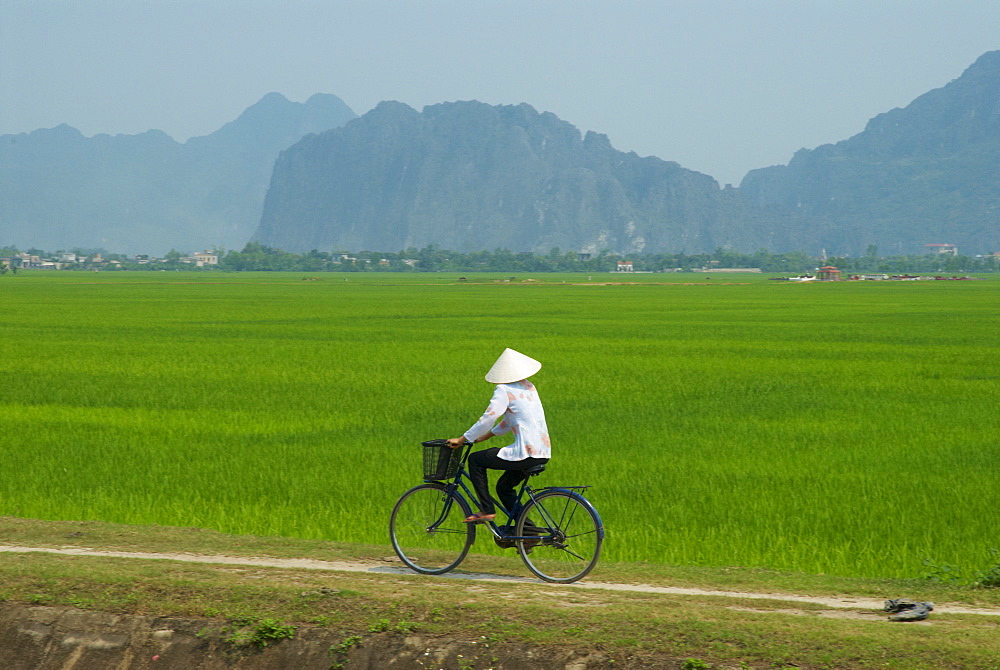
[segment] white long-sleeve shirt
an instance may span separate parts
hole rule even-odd
[[[482,417],[463,435],[470,443],[490,432],[497,436],[511,432],[514,436],[514,442],[499,451],[498,456],[504,460],[519,461],[529,457],[542,458],[550,458],[551,447],[543,408],[536,389],[530,381],[524,380],[518,382],[497,385],[488,407]],[[500,423],[495,422],[502,416]]]

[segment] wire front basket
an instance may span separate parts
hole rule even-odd
[[[453,449],[448,446],[446,439],[437,439],[423,442],[423,472],[425,481],[440,481],[452,478],[457,474],[461,460],[462,449]]]

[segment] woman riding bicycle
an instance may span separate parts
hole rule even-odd
[[[517,503],[515,487],[527,477],[523,471],[534,466],[547,463],[550,457],[550,442],[543,409],[536,387],[527,379],[541,368],[541,363],[507,347],[484,378],[497,385],[488,407],[480,419],[461,436],[447,440],[450,447],[457,448],[468,442],[477,443],[508,433],[513,433],[514,442],[506,447],[488,448],[472,453],[468,459],[469,473],[481,505],[480,512],[464,519],[469,524],[495,519],[495,508],[489,492],[487,469],[505,470],[495,486],[500,503],[511,513],[517,513],[513,508]]]

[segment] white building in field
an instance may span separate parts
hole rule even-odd
[[[218,256],[215,252],[206,251],[194,253],[192,257],[199,268],[207,265],[213,266],[218,264]]]
[[[953,244],[939,243],[933,243],[924,245],[928,252],[929,253],[936,253],[940,255],[958,256],[957,246]]]

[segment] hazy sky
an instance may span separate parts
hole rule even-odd
[[[605,133],[617,149],[661,157],[735,185],[749,169],[787,162],[797,149],[838,141],[862,131],[868,119],[955,79],[982,53],[1000,48],[1000,3],[995,0],[676,0],[553,1],[537,0],[323,0],[0,0],[0,133],[16,133],[68,123],[88,135],[161,129],[180,141],[212,132],[273,90],[299,102],[318,92],[337,94],[359,115],[383,100],[400,100],[418,109],[437,102],[474,99],[493,104],[527,103],[555,114],[580,129]]]

